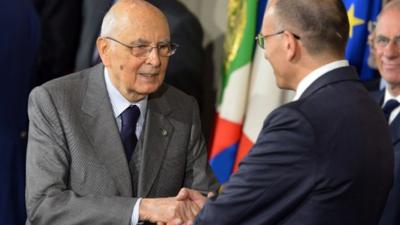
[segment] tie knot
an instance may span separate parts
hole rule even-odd
[[[140,115],[140,110],[136,105],[132,105],[130,106],[122,112],[121,117],[122,123],[122,127],[123,129],[129,127],[135,127]]]
[[[389,120],[389,117],[391,113],[394,109],[400,105],[400,103],[396,100],[392,99],[388,101],[387,101],[384,106],[383,109],[384,114],[387,120],[388,118]]]

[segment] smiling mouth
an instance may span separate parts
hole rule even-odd
[[[400,64],[398,63],[384,63],[382,64],[384,68],[389,69],[400,69]]]
[[[153,77],[158,75],[160,73],[156,72],[158,73],[139,73],[139,75],[146,77]]]

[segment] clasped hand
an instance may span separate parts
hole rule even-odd
[[[207,198],[203,196],[200,192],[186,188],[182,188],[176,197],[163,198],[143,199],[141,203],[140,218],[144,220],[150,221],[159,225],[192,225],[194,220],[194,219],[206,202]],[[210,192],[209,196],[212,194]]]

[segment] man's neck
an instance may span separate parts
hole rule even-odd
[[[387,87],[387,89],[392,96],[396,97],[400,95],[400,85],[394,85],[388,84]]]

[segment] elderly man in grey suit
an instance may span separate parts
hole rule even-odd
[[[181,187],[188,187],[205,193],[216,190],[218,185],[207,163],[207,154],[204,140],[202,136],[197,105],[193,98],[174,88],[163,83],[169,57],[175,52],[177,45],[171,42],[168,25],[165,17],[160,10],[145,1],[139,0],[121,0],[112,7],[103,20],[101,35],[96,42],[103,64],[49,82],[34,89],[31,94],[28,108],[30,123],[27,157],[27,176],[26,199],[28,219],[27,224],[137,224],[138,221],[165,222],[172,218],[174,214],[184,207],[192,207],[194,214],[198,208],[190,202],[178,202],[175,197]]]

